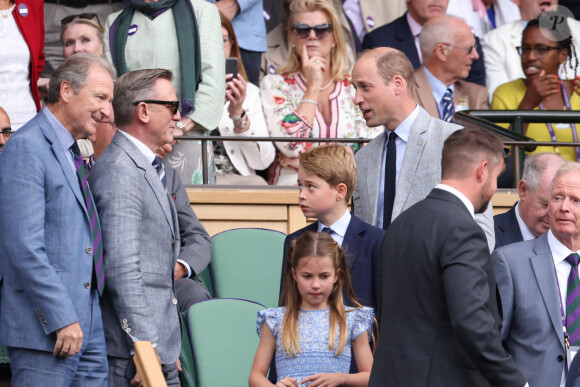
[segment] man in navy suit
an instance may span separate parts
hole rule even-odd
[[[95,133],[97,124],[112,115],[113,81],[115,71],[104,58],[88,54],[77,54],[68,59],[53,74],[50,83],[47,107],[13,135],[0,154],[0,239],[0,269],[4,276],[0,283],[0,342],[7,346],[12,362],[12,386],[106,386],[108,369],[98,289],[102,290],[103,281],[96,286],[94,279],[103,277],[94,273],[99,266],[98,241],[100,234],[93,238],[93,225],[99,222],[85,180],[82,188],[75,164],[76,140]]]
[[[353,194],[356,183],[356,166],[352,153],[344,145],[331,145],[313,148],[307,152],[300,155],[300,164],[298,174],[298,184],[300,189],[299,198],[300,207],[306,217],[318,219],[314,223],[287,236],[285,241],[284,252],[283,273],[286,269],[286,257],[291,243],[306,231],[327,232],[345,251],[351,280],[355,294],[359,302],[366,306],[375,307],[378,288],[378,255],[384,231],[368,224],[351,214],[348,210],[348,204]],[[349,305],[351,300],[344,300]]]
[[[408,11],[402,16],[392,22],[374,30],[365,35],[362,45],[362,49],[370,49],[381,46],[394,48],[403,52],[409,59],[415,69],[419,68],[423,62],[419,42],[419,36],[426,21],[433,17],[445,14],[448,6],[448,0],[407,0]],[[485,86],[485,71],[482,51],[479,43],[479,39],[475,37],[479,58],[473,62],[472,68],[468,76],[465,80]]]
[[[557,170],[566,161],[559,155],[551,152],[527,157],[525,161],[523,175],[518,185],[518,192],[520,199],[511,209],[504,213],[494,216],[495,248],[521,241],[534,239],[547,231],[550,227],[550,220],[548,214],[548,202],[550,186]]]

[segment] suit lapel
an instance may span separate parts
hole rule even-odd
[[[534,255],[529,258],[531,262],[533,269],[544,303],[553,326],[556,332],[562,346],[564,346],[562,331],[562,323],[560,307],[560,298],[558,294],[558,286],[556,282],[556,276],[551,252],[547,240],[547,234],[543,234],[540,238],[536,239],[533,250]]]
[[[76,173],[72,168],[65,154],[62,146],[49,120],[43,115],[37,115],[38,120],[43,121],[38,123],[39,127],[48,141],[51,145],[54,154],[62,169],[68,183],[76,198],[79,202],[88,219],[88,214],[78,178]]]
[[[358,252],[362,251],[362,247],[361,245],[362,239],[359,234],[365,232],[360,229],[359,225],[361,221],[353,215],[351,215],[351,219],[348,226],[343,240],[342,247],[344,249],[349,271],[353,272],[351,271],[354,265],[358,258]]]
[[[176,233],[174,225],[174,219],[170,205],[170,199],[165,189],[164,189],[158,174],[154,167],[148,162],[145,156],[124,134],[117,132],[113,139],[127,154],[134,162],[138,168],[144,170],[144,177],[160,205],[174,237]]]
[[[406,53],[414,68],[418,68],[421,64],[415,43],[415,41],[406,17],[407,13],[399,18],[400,22],[400,28],[397,29],[396,38],[401,42],[400,47],[400,51]]]
[[[384,143],[385,145],[386,135],[384,131],[366,146],[369,148],[367,153],[368,157],[362,160],[367,164],[364,169],[369,173],[364,177],[367,181],[367,184],[363,184],[366,188],[366,192],[363,193],[367,196],[365,203],[370,203],[370,208],[360,210],[370,211],[370,215],[369,219],[373,219],[373,224],[376,224],[376,216],[379,190],[379,186],[381,179],[381,166]]]
[[[418,69],[415,72],[416,102],[426,110],[430,115],[435,117],[439,117],[439,112],[435,98],[423,66]]]
[[[411,129],[409,137],[398,178],[396,189],[395,199],[393,207],[392,219],[395,219],[401,212],[409,196],[414,178],[426,140],[425,134],[427,130],[430,117],[425,110],[420,108],[419,113]]]

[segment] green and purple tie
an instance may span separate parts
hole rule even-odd
[[[580,346],[580,281],[578,269],[578,265],[580,260],[580,256],[576,253],[572,253],[565,259],[572,267],[568,279],[567,286],[566,309],[566,330],[569,336],[569,344],[572,346]]]
[[[102,236],[101,229],[94,201],[88,185],[88,171],[83,160],[77,143],[75,142],[71,147],[74,157],[74,163],[87,209],[90,221],[90,227],[93,240],[93,257],[94,267],[97,289],[100,295],[102,295],[105,285],[105,280]]]

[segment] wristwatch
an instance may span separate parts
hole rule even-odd
[[[190,131],[186,130],[186,127],[183,121],[182,122],[181,120],[176,122],[176,127],[181,130],[184,136]]]

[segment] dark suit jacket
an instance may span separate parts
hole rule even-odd
[[[580,387],[580,356],[575,356],[575,357],[570,366],[567,377],[565,387]]]
[[[499,247],[518,242],[523,241],[523,239],[516,216],[516,202],[511,209],[504,213],[496,215],[494,217],[495,245],[495,250]]]
[[[391,47],[399,50],[406,54],[415,69],[419,68],[421,64],[412,33],[406,17],[406,12],[404,15],[396,19],[392,22],[376,29],[365,35],[362,45],[362,49],[371,49],[377,47]],[[485,86],[485,70],[483,58],[483,53],[478,37],[475,37],[479,59],[473,62],[471,71],[465,80]]]
[[[352,285],[356,296],[359,302],[363,305],[375,308],[378,286],[378,260],[380,244],[384,235],[384,230],[370,225],[353,215],[352,216],[344,237],[342,246],[345,251]],[[287,236],[284,245],[284,253],[282,269],[282,279],[283,281],[287,258],[291,242],[299,237],[305,232],[309,231],[316,232],[318,227],[318,222],[315,222]],[[345,304],[352,305],[350,301],[345,294]]]
[[[511,357],[507,356],[502,346],[494,273],[485,236],[465,206],[454,194],[434,188],[427,197],[404,212],[390,225],[381,247],[380,268],[380,287],[378,311],[380,339],[377,344],[369,386],[497,386],[524,386],[525,380]]]

